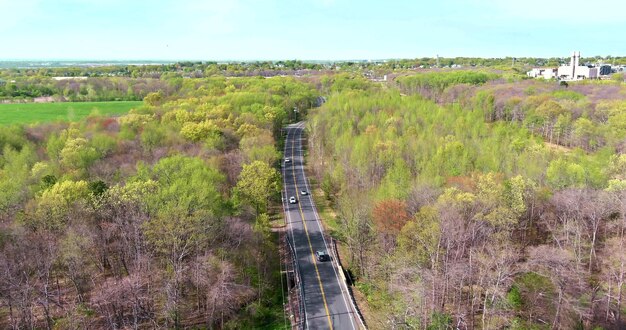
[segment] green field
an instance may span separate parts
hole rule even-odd
[[[76,121],[86,117],[91,114],[110,115],[124,114],[133,108],[139,107],[144,102],[138,101],[116,101],[112,102],[89,102],[45,103],[5,104],[0,104],[0,125],[15,124],[28,124],[61,121]]]

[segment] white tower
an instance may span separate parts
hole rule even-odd
[[[576,80],[577,78],[576,72],[577,68],[580,64],[580,51],[574,51],[572,54],[571,61],[570,59],[571,74],[571,78],[572,80]]]
[[[576,52],[575,50],[572,54],[571,60],[570,60],[571,78],[573,80],[575,79],[575,75],[576,61]]]

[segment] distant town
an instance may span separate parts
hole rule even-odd
[[[626,65],[620,65],[616,66],[601,62],[580,64],[581,54],[578,50],[572,53],[569,65],[565,64],[558,67],[542,67],[534,68],[527,73],[527,76],[534,78],[553,79],[564,81],[574,81],[588,79],[609,79],[612,74],[622,72],[626,69]]]

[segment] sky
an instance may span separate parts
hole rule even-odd
[[[577,0],[410,0],[354,1],[340,0],[13,0],[0,0],[0,60],[44,59],[71,60],[243,60],[341,60],[433,57],[437,55],[444,57],[568,57],[574,49],[581,51],[583,56],[626,56],[626,3],[622,0],[606,0],[597,3]]]

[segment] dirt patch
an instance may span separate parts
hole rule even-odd
[[[547,142],[544,142],[545,144],[549,149],[561,152],[570,152],[572,151],[571,148],[564,147],[564,146]]]

